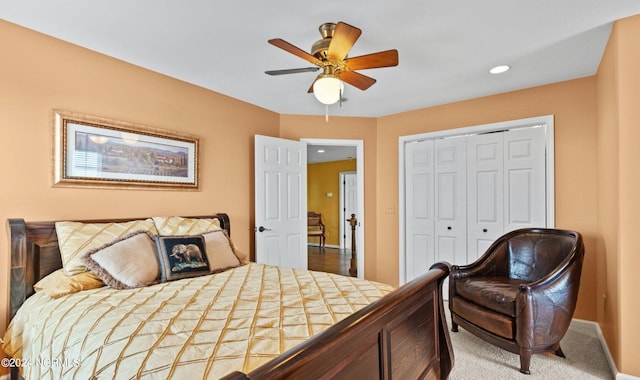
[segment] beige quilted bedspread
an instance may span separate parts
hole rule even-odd
[[[281,268],[257,264],[250,264],[218,274],[177,281],[131,290],[115,290],[106,287],[77,293],[57,299],[38,293],[28,299],[15,317],[5,335],[5,352],[17,359],[22,359],[22,370],[26,379],[129,379],[133,378],[176,379],[218,378],[235,370],[250,371],[391,291],[387,285],[326,273]]]

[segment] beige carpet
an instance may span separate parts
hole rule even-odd
[[[531,375],[524,375],[519,372],[520,365],[518,356],[489,344],[471,334],[462,328],[456,333],[450,332],[454,352],[455,362],[454,367],[450,375],[450,380],[499,379],[524,379],[528,380],[543,379],[614,379],[598,338],[595,325],[588,322],[574,320],[565,336],[561,342],[561,347],[566,356],[565,359],[552,355],[537,354],[532,356],[530,365]]]

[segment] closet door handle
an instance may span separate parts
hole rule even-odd
[[[488,231],[485,227],[482,231],[485,233],[488,232]]]
[[[453,227],[449,226],[448,225],[447,230],[452,230],[452,228]]]

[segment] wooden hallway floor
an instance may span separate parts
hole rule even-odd
[[[325,247],[323,251],[317,246],[309,246],[308,247],[308,270],[320,271],[339,274],[349,276],[349,271],[351,256],[351,250],[342,250],[335,248],[329,248]]]

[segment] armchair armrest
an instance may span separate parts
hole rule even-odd
[[[508,268],[506,253],[507,243],[500,239],[490,246],[482,256],[472,263],[465,265],[453,265],[451,276],[460,279],[471,277],[487,276],[498,277],[508,276],[507,268]]]
[[[516,341],[523,347],[532,347],[551,344],[560,340],[565,334],[569,327],[576,306],[580,281],[584,250],[581,244],[577,246],[577,252],[571,255],[561,264],[557,270],[539,280],[532,283],[520,285],[520,292],[516,299],[516,317],[517,324],[527,327],[517,331]]]

